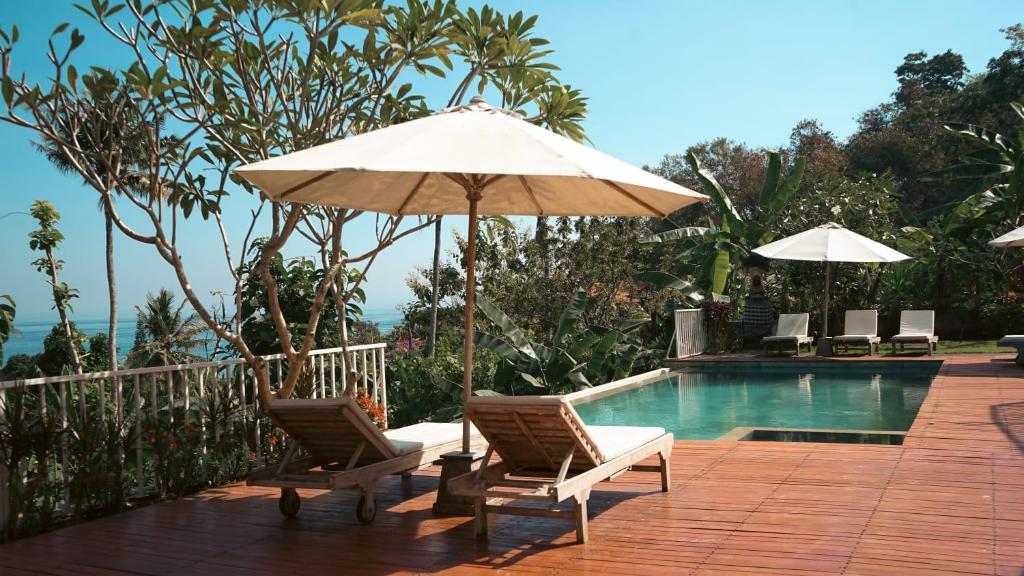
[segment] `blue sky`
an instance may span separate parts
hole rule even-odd
[[[498,9],[539,14],[537,34],[550,40],[562,80],[584,90],[590,101],[590,115],[584,126],[595,147],[636,164],[654,164],[665,154],[680,152],[693,143],[721,136],[759,146],[784,146],[795,122],[812,117],[843,139],[854,131],[859,113],[887,99],[897,85],[893,72],[906,53],[922,50],[932,53],[953,49],[963,55],[971,71],[979,71],[1007,46],[999,30],[1024,18],[1019,1],[907,1],[855,0],[809,1],[623,2],[608,0],[492,2]],[[102,218],[94,194],[76,179],[57,173],[29,144],[29,132],[3,123],[0,127],[0,293],[11,293],[19,303],[19,316],[32,320],[51,316],[47,283],[29,264],[37,257],[27,247],[27,235],[34,223],[24,213],[35,198],[51,200],[63,214],[61,228],[67,238],[60,255],[66,262],[64,280],[81,292],[75,315],[92,318],[106,314]],[[10,3],[0,14],[0,26],[19,25],[21,36],[13,67],[39,79],[50,71],[42,53],[50,30],[66,20],[86,32],[85,48],[77,56],[78,66],[118,64],[120,49],[96,30],[68,1]],[[367,286],[370,309],[392,309],[409,298],[404,279],[417,267],[429,264],[432,236],[427,230],[390,248],[376,263]],[[178,285],[169,268],[149,248],[120,237],[116,244],[122,311],[129,312],[149,291]],[[193,283],[200,294],[231,289],[214,228],[197,223],[189,227],[183,250]],[[232,236],[240,236],[250,202],[241,199],[233,203],[227,219]],[[430,82],[426,94],[438,108],[452,88],[444,82]],[[373,228],[368,220],[349,241],[356,248]],[[463,231],[466,219],[448,218],[447,227]],[[301,254],[305,248],[296,245],[288,254]]]

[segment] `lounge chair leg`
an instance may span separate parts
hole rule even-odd
[[[668,492],[670,489],[671,480],[670,475],[670,453],[666,452],[660,452],[659,457],[661,468],[661,472],[662,492]]]
[[[589,536],[588,531],[588,514],[587,503],[589,498],[590,490],[586,489],[574,497],[576,502],[575,513],[577,543],[583,544],[587,542]]]
[[[487,500],[485,497],[476,497],[474,500],[474,532],[476,537],[486,537],[488,533]]]

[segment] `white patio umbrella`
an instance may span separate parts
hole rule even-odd
[[[893,262],[905,260],[910,257],[831,222],[753,249],[753,252],[768,258],[788,260],[816,261],[825,263],[825,285],[822,309],[822,336],[827,336],[829,292],[830,288],[830,268],[832,262]]]
[[[998,237],[988,242],[988,244],[994,247],[1004,248],[1015,247],[1024,247],[1024,227],[1020,227]]]
[[[478,96],[469,105],[444,110],[437,114],[241,167],[235,171],[275,200],[325,205],[400,215],[468,214],[469,219],[465,313],[464,402],[471,397],[477,215],[543,215],[663,216],[707,197],[523,120],[520,115],[489,106]],[[470,451],[469,421],[464,419],[463,453]]]

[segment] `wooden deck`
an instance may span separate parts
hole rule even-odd
[[[287,521],[278,514],[275,491],[233,486],[76,526],[0,547],[0,574],[93,574],[297,575],[302,574],[473,574],[493,571],[530,574],[815,575],[1024,574],[1024,371],[1001,356],[998,362],[987,356],[947,357],[903,447],[884,446],[682,441],[674,446],[672,492],[660,494],[656,475],[627,473],[592,495],[591,543],[575,546],[569,523],[537,518],[493,518],[490,540],[476,543],[469,518],[435,518],[431,513],[437,471],[427,471],[403,482],[398,477],[382,485],[376,522],[368,528],[355,523],[353,493],[305,493],[300,517]]]

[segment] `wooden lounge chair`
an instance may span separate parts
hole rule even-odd
[[[612,479],[628,469],[661,473],[661,490],[666,493],[670,488],[669,463],[673,442],[673,435],[657,427],[586,426],[568,401],[560,396],[518,397],[473,397],[463,412],[477,427],[489,444],[480,469],[452,479],[447,486],[452,494],[474,498],[475,531],[478,536],[486,536],[488,513],[563,518],[575,520],[577,542],[584,543],[588,537],[587,503],[592,487],[599,482]],[[561,502],[571,498],[576,502],[572,509],[554,509],[498,504],[505,500],[523,500]],[[639,465],[640,461],[656,455],[660,458],[658,465]],[[489,462],[495,453],[501,458],[500,464]]]
[[[1004,347],[1011,347],[1016,349],[1018,353],[1015,360],[1017,365],[1024,366],[1024,335],[1006,335],[997,342],[997,346]]]
[[[847,310],[845,313],[844,334],[833,338],[833,348],[837,351],[841,349],[845,353],[849,352],[850,345],[861,346],[866,346],[868,355],[878,351],[880,344],[880,339],[877,335],[877,310]]]
[[[247,478],[247,485],[281,487],[279,506],[281,513],[290,518],[298,513],[300,501],[296,488],[305,488],[329,490],[356,490],[361,493],[356,512],[358,520],[365,524],[371,523],[376,513],[373,491],[376,481],[388,475],[406,473],[431,464],[448,452],[461,450],[462,425],[458,423],[423,423],[382,432],[349,395],[337,398],[277,400],[267,407],[268,414],[289,436],[288,450],[281,463],[253,471]],[[476,444],[482,446],[482,438],[474,431]]]
[[[928,355],[932,355],[937,347],[938,337],[934,335],[934,310],[902,310],[900,317],[900,332],[891,338],[892,352],[896,353],[898,347],[900,352],[904,351],[907,344],[916,345],[922,344],[926,346]]]
[[[795,346],[796,356],[800,355],[800,346],[806,344],[810,353],[813,340],[807,333],[809,317],[808,312],[799,314],[781,314],[778,319],[775,335],[762,338],[762,344],[767,355],[770,345],[775,345],[780,355],[784,346],[791,345]]]

